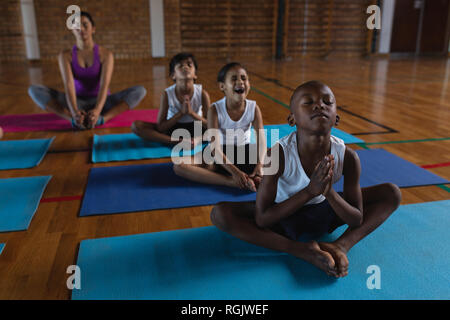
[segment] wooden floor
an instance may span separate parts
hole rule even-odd
[[[286,106],[295,87],[305,81],[316,79],[327,83],[335,93],[341,118],[340,129],[364,139],[370,148],[383,148],[418,165],[426,165],[450,162],[450,59],[437,59],[401,60],[352,58],[335,60],[300,60],[285,62],[261,61],[246,61],[252,88],[249,98],[256,100],[262,111],[265,124],[284,123],[289,112]],[[70,293],[66,286],[68,265],[75,264],[80,240],[206,226],[211,225],[209,218],[210,206],[78,218],[81,200],[68,201],[41,203],[27,231],[0,233],[0,243],[7,243],[0,257],[0,299],[70,299]],[[31,169],[0,171],[0,178],[46,175],[53,176],[44,193],[44,198],[83,195],[90,168],[131,164],[165,162],[170,159],[119,162],[95,164],[90,163],[91,151],[78,151],[91,148],[93,134],[122,133],[129,132],[128,127],[79,132],[37,132],[5,133],[5,140],[56,137],[49,152],[39,166]],[[26,94],[29,84],[43,84],[62,90],[59,72],[55,63],[34,65],[24,64],[0,64],[0,115],[35,113],[43,113]],[[145,85],[148,94],[138,108],[158,108],[161,91],[171,84],[166,61],[117,61],[110,90],[115,91],[136,84]],[[408,188],[402,189],[404,204],[450,199],[449,185]],[[198,80],[210,94],[212,102],[222,97],[215,80],[223,61],[199,61]],[[450,166],[428,169],[445,178],[450,180]],[[371,142],[404,141],[396,144],[371,144]],[[405,140],[426,140],[417,142],[405,142]],[[362,147],[352,145],[356,150]]]

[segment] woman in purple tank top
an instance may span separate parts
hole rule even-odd
[[[60,53],[58,58],[59,66],[65,89],[65,93],[40,85],[33,85],[28,89],[29,94],[38,106],[47,111],[55,113],[71,122],[73,127],[79,129],[90,129],[103,124],[122,112],[136,107],[146,94],[145,88],[141,86],[135,86],[113,94],[109,93],[109,86],[113,72],[114,60],[112,52],[105,48],[94,43],[93,36],[95,32],[95,24],[90,14],[86,12],[81,12],[81,29],[74,29],[73,33],[76,39],[76,43],[71,50],[65,50]]]

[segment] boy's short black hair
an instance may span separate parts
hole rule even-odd
[[[181,52],[183,53],[178,53],[177,55],[173,56],[171,60],[170,59],[169,69],[169,73],[170,77],[174,73],[176,65],[181,62],[190,58],[193,62],[196,70],[197,72],[198,68],[197,62],[193,54],[185,52]]]
[[[92,17],[88,12],[82,11],[80,13],[80,17],[83,16],[85,17],[91,22],[92,26],[96,26],[95,25],[94,21]]]
[[[239,67],[245,70],[247,69],[238,62],[231,62],[222,67],[218,73],[217,82],[225,82],[226,75],[230,69],[234,68],[235,67]]]
[[[326,84],[318,80],[313,80],[305,82],[304,83],[300,85],[296,88],[291,96],[290,102],[290,106],[292,103],[294,98],[298,92],[307,87],[312,86],[323,86],[327,87],[332,91]],[[334,93],[333,94],[334,96]]]

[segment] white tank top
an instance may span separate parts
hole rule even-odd
[[[297,135],[295,131],[279,140],[278,143],[282,146],[285,159],[285,166],[283,174],[278,180],[276,197],[275,202],[278,203],[282,202],[291,197],[301,190],[307,187],[310,181],[302,166],[297,149]],[[334,156],[335,162],[333,173],[333,184],[341,178],[343,169],[345,150],[345,145],[343,140],[334,136],[331,136],[331,154]],[[325,197],[321,194],[308,201],[306,204],[316,204],[325,200]]]
[[[171,118],[181,110],[181,104],[176,96],[175,89],[176,85],[175,84],[165,89],[168,99],[168,104],[169,106],[167,115],[167,119]],[[194,112],[201,116],[202,116],[202,85],[198,84],[194,84],[194,92],[193,96],[191,100],[191,106]],[[196,120],[189,115],[185,115],[178,120],[179,123],[187,123],[192,122]]]
[[[234,121],[230,118],[226,108],[226,96],[224,98],[214,103],[215,104],[218,116],[218,124],[220,132],[222,136],[221,144],[244,145],[250,143],[252,123],[254,119],[256,102],[252,100],[245,100],[246,105],[244,113],[238,121]]]

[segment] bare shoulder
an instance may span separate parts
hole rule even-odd
[[[263,119],[261,111],[258,105],[256,103],[255,106],[253,122],[252,123],[256,130],[257,129],[263,129]]]
[[[272,175],[278,178],[279,177],[284,173],[285,163],[284,151],[282,146],[278,143],[276,143],[276,144],[267,150],[267,157],[268,161],[264,164],[264,175]]]
[[[164,108],[167,109],[168,107],[168,96],[166,90],[164,90],[161,94],[161,98],[160,109]]]
[[[214,116],[214,115],[217,116],[217,111],[215,102],[214,104],[213,102],[208,110],[208,114]]]
[[[258,115],[262,115],[260,108],[258,105],[258,104],[255,103],[255,114]]]
[[[202,98],[208,98],[209,100],[209,95],[207,91],[203,88],[202,89]]]
[[[109,59],[113,59],[113,55],[112,51],[103,46],[99,46],[99,54],[101,62],[103,62]]]
[[[361,168],[360,167],[360,160],[358,155],[355,150],[351,149],[350,147],[346,146],[345,150],[344,159],[344,174],[350,172],[354,172],[355,170],[359,172],[360,172]]]
[[[356,151],[351,148],[347,146],[346,145],[345,152],[344,160],[345,162],[348,158],[350,162],[352,161],[359,160],[358,153],[357,155]]]
[[[61,61],[66,61],[71,62],[72,58],[71,51],[71,49],[67,49],[60,51],[60,53],[58,55],[58,59]]]
[[[260,107],[259,106],[255,101],[255,111],[261,112],[260,111]]]

